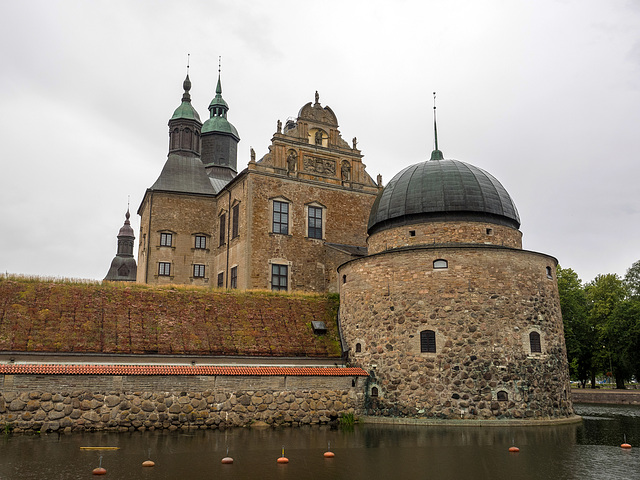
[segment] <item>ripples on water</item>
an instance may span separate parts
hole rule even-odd
[[[123,434],[100,433],[86,434],[0,437],[0,479],[96,479],[91,473],[102,455],[102,465],[109,471],[106,478],[119,479],[385,479],[525,479],[640,479],[640,407],[593,405],[578,404],[575,412],[585,417],[582,424],[544,427],[433,427],[362,425],[350,430],[339,430],[320,427],[257,430],[244,428],[221,431],[193,431],[189,433],[154,432]],[[118,451],[81,451],[80,446],[120,446]],[[275,464],[284,444],[290,463],[286,465]],[[149,449],[157,467],[143,468],[140,463],[148,458]],[[619,448],[625,434],[634,447],[630,452]],[[235,465],[222,465],[220,461],[226,454],[227,445]],[[323,458],[329,441],[336,456],[332,460]],[[509,454],[508,447],[514,445],[520,447],[520,454]]]

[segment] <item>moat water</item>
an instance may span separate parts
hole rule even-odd
[[[576,404],[576,413],[584,417],[581,424],[538,427],[450,427],[358,425],[351,429],[320,427],[273,429],[255,429],[203,430],[184,432],[104,433],[29,435],[0,435],[0,479],[82,479],[97,478],[91,471],[101,463],[107,470],[106,478],[123,479],[307,479],[492,479],[640,479],[640,407]],[[81,450],[82,446],[118,446],[118,450]],[[283,445],[290,464],[277,465]],[[220,460],[227,455],[227,446],[235,464],[223,465]],[[323,458],[329,442],[336,457],[330,459]],[[149,457],[156,463],[156,467],[141,467]],[[508,448],[513,445],[520,447],[520,453],[509,453]],[[631,450],[621,449],[625,434]]]

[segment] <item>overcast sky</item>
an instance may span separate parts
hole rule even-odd
[[[130,198],[134,231],[140,231],[136,212],[146,189],[155,182],[167,158],[169,118],[180,103],[189,53],[192,102],[203,120],[208,117],[207,106],[215,94],[219,54],[222,58],[222,93],[230,108],[228,117],[240,134],[238,168],[245,169],[252,146],[259,158],[266,152],[278,120],[290,118],[319,91],[321,104],[330,106],[337,115],[344,140],[357,139],[370,175],[382,174],[385,185],[401,168],[428,159],[433,146],[432,91],[437,91],[439,145],[446,157],[469,162],[493,174],[509,191],[521,214],[524,248],[553,255],[587,282],[600,273],[623,273],[640,255],[640,6],[639,0],[580,0],[286,1],[21,1],[0,3],[0,139],[2,147],[0,178],[0,272],[47,276],[103,279],[116,252],[116,237]]]

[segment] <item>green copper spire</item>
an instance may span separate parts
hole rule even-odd
[[[434,100],[434,105],[433,109],[434,111],[434,129],[435,149],[432,151],[430,160],[443,160],[444,158],[443,154],[438,148],[437,128],[436,117],[436,106],[435,104],[436,92],[433,92]]]

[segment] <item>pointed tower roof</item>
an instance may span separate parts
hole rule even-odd
[[[239,135],[236,129],[227,119],[227,113],[229,109],[228,105],[222,96],[222,92],[220,72],[219,73],[215,95],[208,108],[210,112],[210,118],[204,122],[201,132],[202,134],[211,133],[218,133],[230,135],[234,137],[238,142],[240,139]]]
[[[135,239],[134,232],[130,224],[130,215],[129,208],[127,208],[124,225],[120,229],[118,235],[118,240],[117,253],[112,262],[104,281],[124,281],[135,282],[137,274],[137,266],[136,261],[133,255],[134,241]]]
[[[170,120],[185,119],[194,120],[201,123],[199,115],[192,105],[190,96],[191,82],[188,73],[183,83],[184,92],[181,105],[174,111],[173,115]]]

